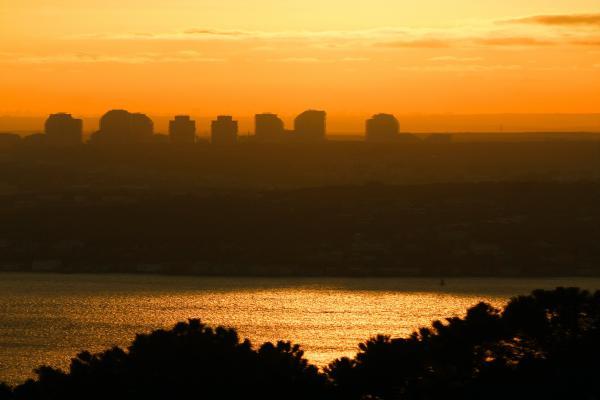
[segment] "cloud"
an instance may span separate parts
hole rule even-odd
[[[585,26],[600,27],[600,13],[596,13],[594,14],[577,14],[555,15],[540,15],[501,21],[505,23],[526,24],[532,24],[552,26],[565,26],[569,27],[578,26]]]
[[[346,57],[344,58],[343,58],[339,61],[348,62],[367,62],[372,60],[370,58],[362,57]]]
[[[326,60],[313,57],[286,57],[288,58],[271,59],[268,61],[272,62],[291,63],[312,64],[317,63],[328,62],[330,62]]]
[[[267,60],[270,62],[289,63],[309,64],[320,63],[351,62],[349,63],[363,62],[367,62],[371,60],[369,58],[361,57],[354,57],[332,58],[303,57],[288,57],[284,58],[279,58]]]
[[[380,47],[399,48],[444,48],[449,47],[453,44],[451,42],[445,39],[436,39],[431,39],[402,40],[376,43],[376,46]]]
[[[513,64],[504,65],[504,64],[493,65],[463,64],[447,64],[443,65],[433,65],[401,66],[396,69],[403,71],[420,72],[479,72],[502,71],[515,71],[523,69],[521,65]]]
[[[131,64],[164,63],[196,62],[201,63],[213,63],[226,61],[222,58],[207,57],[198,52],[192,51],[179,51],[171,53],[144,53],[125,55],[89,54],[85,53],[69,54],[43,55],[9,54],[5,53],[0,55],[0,62],[5,62],[23,64],[76,64],[107,63]]]
[[[600,38],[584,38],[580,39],[576,39],[570,40],[570,43],[575,45],[588,46],[600,46]]]
[[[247,31],[237,30],[229,30],[207,29],[188,29],[183,31],[184,34],[191,35],[203,35],[226,36],[245,36],[250,34]]]
[[[489,37],[485,38],[475,39],[475,43],[486,46],[516,46],[520,47],[523,46],[545,46],[557,44],[557,42],[552,40],[536,38],[532,37]]]
[[[142,64],[151,61],[151,58],[144,56],[116,56],[98,55],[76,54],[62,54],[58,55],[27,55],[12,57],[6,61],[22,64],[57,64],[78,63],[82,64],[97,63],[112,63],[135,64]]]
[[[481,61],[484,59],[481,57],[468,57],[446,56],[439,56],[437,57],[433,57],[429,59],[430,61],[441,62],[470,62]]]
[[[481,21],[444,28],[408,27],[384,27],[375,29],[333,30],[310,31],[306,30],[285,30],[275,31],[232,29],[219,29],[208,27],[194,27],[171,32],[102,34],[69,36],[62,39],[84,40],[86,47],[93,41],[106,41],[159,42],[165,46],[178,43],[208,47],[213,43],[231,44],[216,49],[219,53],[231,52],[236,45],[246,52],[271,52],[275,54],[279,50],[297,46],[317,52],[325,51],[342,53],[352,51],[364,54],[363,50],[382,49],[395,50],[411,49],[480,48],[492,48],[566,46],[600,46],[600,36],[585,29],[571,29],[567,32],[550,28],[551,25],[572,26],[595,26],[600,14],[534,16],[502,21]],[[307,60],[301,61],[292,59],[286,62],[316,62]],[[461,62],[477,60],[438,60]],[[311,59],[313,54],[307,54],[305,58]],[[505,23],[502,28],[498,28],[498,23]],[[140,62],[135,58],[129,62]]]
[[[496,36],[480,37],[476,36],[470,37],[457,37],[444,39],[440,38],[438,39],[434,38],[417,40],[406,40],[378,43],[374,44],[379,47],[400,48],[427,48],[434,49],[454,47],[470,48],[475,47],[511,47],[548,46],[562,43],[548,38],[541,38],[521,36]],[[570,43],[575,44],[572,40]]]
[[[394,37],[400,35],[410,34],[410,30],[401,28],[387,28],[356,30],[335,30],[313,31],[270,31],[248,30],[228,30],[208,28],[191,28],[176,32],[150,33],[136,33],[71,35],[66,38],[73,39],[121,40],[160,40],[169,41],[192,40],[202,41],[225,40],[338,40],[358,40],[379,37]]]
[[[246,49],[261,51],[276,50],[278,45],[302,44],[317,49],[342,50],[373,47],[384,49],[438,49],[454,47],[510,47],[565,45],[594,45],[600,40],[593,36],[572,33],[568,36],[555,34],[539,30],[519,28],[499,31],[486,27],[468,27],[446,28],[448,29],[398,28],[391,28],[339,31],[268,31],[224,30],[205,28],[195,28],[173,33],[100,35],[86,36],[86,40],[135,41],[212,42],[216,41],[231,42],[254,42]],[[82,39],[82,36],[70,38]]]
[[[263,52],[277,51],[277,47],[275,46],[271,46],[265,45],[263,46],[255,46],[251,47],[251,50]]]

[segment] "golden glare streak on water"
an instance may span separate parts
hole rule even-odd
[[[42,363],[66,368],[71,357],[81,350],[99,351],[114,345],[126,346],[137,332],[146,332],[158,328],[167,328],[179,321],[197,317],[211,325],[221,325],[237,328],[240,336],[250,338],[254,344],[282,339],[301,344],[310,360],[322,366],[338,357],[355,353],[359,343],[376,334],[405,336],[436,319],[463,315],[466,309],[482,300],[500,307],[513,295],[524,294],[537,287],[578,286],[592,289],[600,287],[600,279],[449,279],[444,287],[437,280],[396,278],[381,279],[283,278],[278,279],[244,278],[163,277],[157,276],[0,274],[0,380],[15,383],[33,375],[31,370]]]

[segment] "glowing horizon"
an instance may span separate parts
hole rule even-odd
[[[94,0],[84,1],[60,0],[49,6],[40,0],[26,0],[2,6],[5,11],[0,18],[0,115],[43,115],[62,110],[77,115],[97,115],[115,107],[137,110],[156,115],[215,115],[219,114],[250,115],[267,110],[287,116],[308,108],[320,108],[337,115],[369,115],[377,112],[442,114],[535,113],[600,113],[600,8],[596,1],[584,0],[549,2],[537,0],[524,5],[516,1],[473,3],[463,0],[451,3],[427,0],[415,6],[407,1],[374,0],[367,4],[353,5],[337,0],[322,1],[262,0],[250,3],[239,0],[220,1]]]

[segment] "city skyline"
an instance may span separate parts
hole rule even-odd
[[[169,122],[168,135],[155,131],[154,121],[146,114],[119,109],[111,109],[99,119],[99,129],[94,131],[88,138],[84,140],[83,120],[63,112],[50,114],[44,124],[43,136],[46,144],[65,146],[87,143],[94,144],[124,144],[156,142],[156,137],[165,136],[171,144],[195,144],[199,138],[196,121],[188,115],[175,115]],[[327,138],[327,115],[326,111],[309,109],[302,112],[294,118],[293,129],[286,129],[285,123],[276,113],[255,113],[252,139],[260,143],[305,142],[321,142]],[[400,133],[400,123],[394,115],[378,113],[365,121],[364,140],[368,142],[391,142],[401,140],[413,140],[417,138],[413,135]],[[214,144],[237,144],[239,135],[238,121],[229,115],[219,115],[210,123],[210,141]],[[434,140],[443,137],[439,134],[429,136]],[[31,139],[41,134],[33,134],[24,138]],[[450,139],[448,134],[443,140]]]
[[[377,114],[392,114],[402,122],[402,131],[421,134],[444,132],[461,134],[478,133],[530,133],[545,132],[568,133],[600,133],[600,113],[594,114],[482,114],[478,115],[460,114],[413,114],[390,112],[390,110],[379,110],[369,114],[365,112],[357,115],[337,114],[328,111],[328,136],[361,135],[365,133],[365,121]],[[81,114],[58,109],[44,115],[34,116],[14,116],[0,115],[0,132],[25,135],[41,131],[49,114],[70,114],[83,121],[83,136],[87,137],[99,129],[100,121],[103,114]],[[168,134],[170,123],[174,116],[187,115],[196,122],[196,131],[199,136],[210,136],[210,125],[215,116],[228,113],[222,111],[211,116],[206,113],[185,114],[181,112],[170,114],[159,114],[145,113],[154,121],[155,132]],[[293,127],[294,120],[301,109],[294,114],[285,114],[266,111],[243,115],[233,114],[238,123],[239,134],[244,137],[255,132],[255,115],[276,115],[284,125],[284,129]]]
[[[63,112],[50,114],[44,124],[43,131],[21,137],[17,134],[8,132],[0,132],[0,142],[10,145],[15,145],[23,139],[26,143],[61,147],[85,144],[98,145],[129,145],[170,143],[176,145],[188,145],[209,143],[206,139],[198,134],[196,121],[189,115],[175,115],[169,122],[167,134],[156,131],[153,119],[144,113],[118,109],[113,109],[106,112],[99,120],[99,128],[85,138],[83,127],[83,120]],[[327,111],[309,109],[302,112],[294,118],[292,129],[286,129],[285,123],[276,113],[255,113],[253,135],[248,134],[241,138],[238,121],[231,115],[219,115],[210,122],[210,143],[217,145],[235,145],[239,142],[268,143],[323,143],[329,139],[327,128]],[[365,121],[363,141],[373,143],[411,142],[420,141],[420,137],[414,134],[401,132],[399,120],[392,114],[378,113]],[[423,139],[427,141],[438,142],[452,142],[452,135],[445,133],[433,133]]]

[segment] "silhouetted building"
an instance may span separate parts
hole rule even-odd
[[[131,113],[125,110],[111,110],[102,116],[100,120],[100,127],[99,131],[93,134],[91,140],[93,143],[106,144],[130,144],[147,143],[152,141],[154,132],[153,122],[149,117],[144,114],[138,113]]]
[[[304,141],[320,141],[326,139],[326,113],[323,111],[311,110],[307,110],[296,117],[294,123],[294,133],[297,140]]]
[[[58,113],[56,114],[52,114],[46,119],[45,126],[46,144],[58,146],[68,146],[77,145],[82,143],[82,129],[83,125],[82,120],[73,118],[70,114],[62,113]]]
[[[211,128],[211,140],[212,144],[236,144],[238,137],[238,122],[234,120],[231,116],[218,116],[216,120],[212,121]]]
[[[284,123],[276,114],[264,113],[255,115],[255,133],[257,141],[266,142],[279,142],[284,139],[285,135]]]
[[[169,134],[170,142],[174,144],[191,144],[195,143],[196,137],[196,125],[194,120],[191,120],[189,116],[185,115],[181,115],[179,116],[175,116],[175,118],[169,122]]]
[[[47,137],[45,134],[41,133],[35,133],[23,137],[21,142],[25,145],[32,146],[39,146],[44,145],[48,142],[46,142]]]
[[[0,148],[11,148],[18,145],[21,141],[21,137],[19,135],[12,133],[0,133]]]
[[[131,117],[131,130],[135,138],[141,141],[150,141],[154,132],[154,127],[153,122],[147,115],[140,113],[132,113],[130,119]]]
[[[377,114],[366,121],[366,141],[371,142],[389,142],[398,140],[399,130],[399,124],[397,119],[392,114]]]
[[[94,135],[94,139],[101,140],[107,142],[120,142],[126,140],[126,137],[131,135],[131,114],[125,110],[111,110],[102,116],[99,123],[99,131]]]

